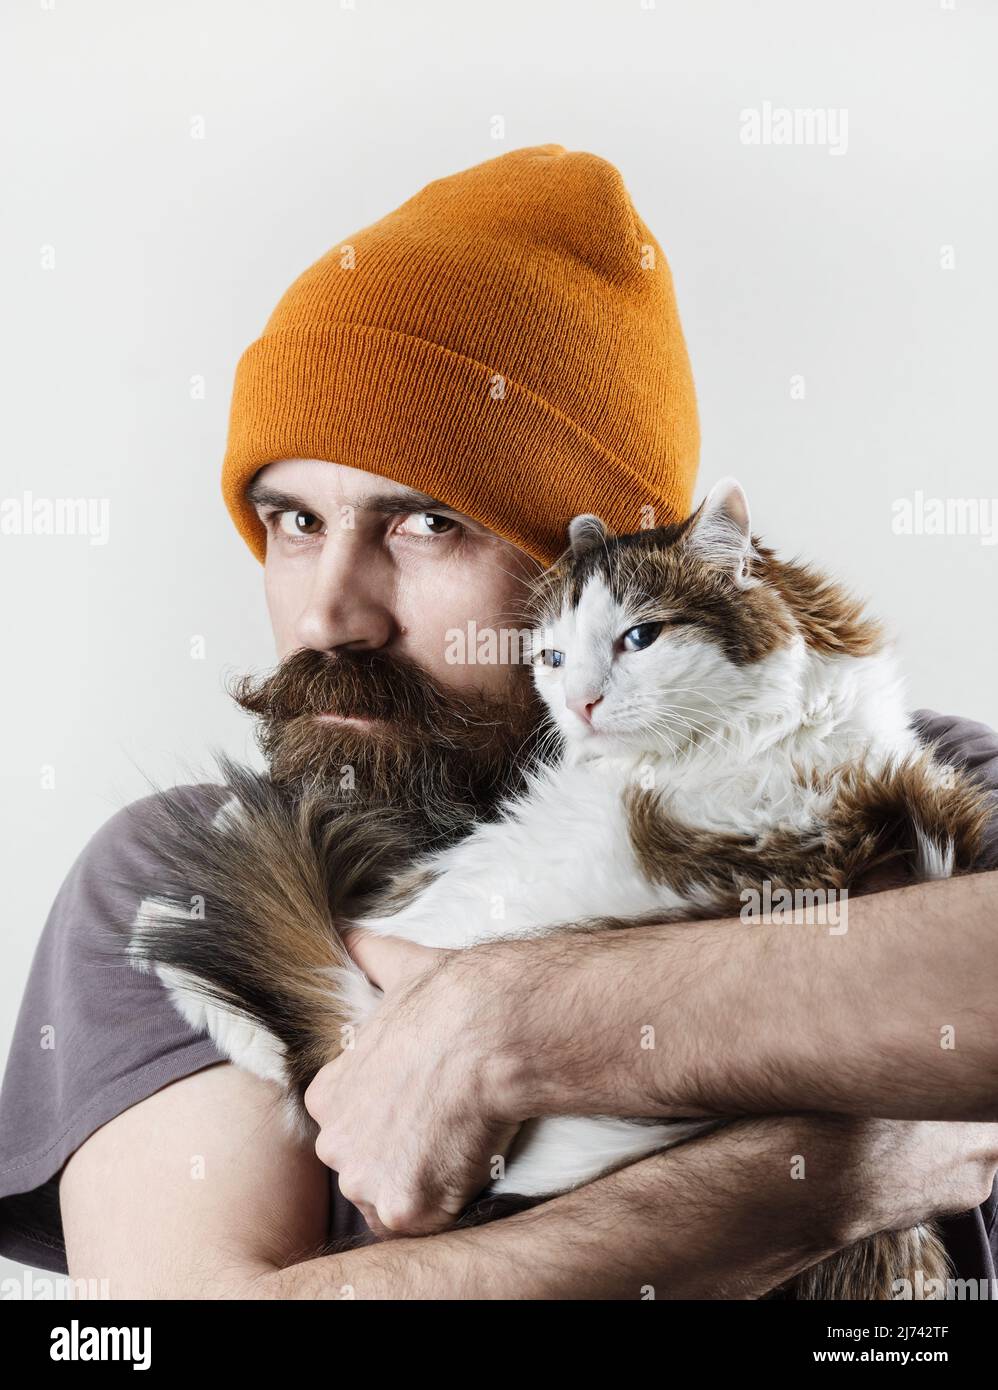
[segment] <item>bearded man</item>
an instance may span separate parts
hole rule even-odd
[[[38,944],[0,1099],[0,1251],[44,1268],[108,1280],[112,1297],[436,1298],[759,1298],[860,1236],[939,1216],[960,1277],[994,1277],[996,1130],[993,1086],[998,1037],[986,985],[994,959],[998,835],[970,877],[872,894],[851,905],[849,938],[818,947],[793,934],[779,953],[765,951],[766,931],[722,922],[502,943],[442,953],[387,939],[351,946],[386,997],[352,1048],[318,1070],[305,1098],[320,1131],[314,1144],[287,1133],[273,1085],[236,1068],[179,1017],[155,975],[99,968],[100,925],[134,910],[119,885],[139,878],[155,889],[157,865],[141,834],[155,797],[122,809],[95,834],[67,876]],[[233,520],[261,563],[279,665],[270,677],[242,681],[234,694],[257,719],[273,777],[291,789],[314,778],[425,818],[429,836],[452,837],[492,810],[537,740],[538,713],[523,666],[450,661],[453,633],[522,627],[529,582],[560,552],[570,517],[592,511],[620,532],[689,515],[700,442],[693,385],[666,259],[612,164],[554,145],[515,151],[429,185],[394,212],[335,247],[291,286],[238,366],[222,488]],[[741,1113],[749,1117],[503,1220],[466,1230],[455,1222],[528,1116]],[[919,731],[998,787],[998,738],[980,725],[917,713]],[[967,1045],[925,1064],[924,1018],[950,1022]],[[652,1020],[659,1046],[636,1067],[632,1042]],[[192,809],[213,810],[218,787],[187,787]],[[826,983],[821,1017],[807,1010],[815,970]],[[809,1182],[787,1181],[791,1155],[807,1154]],[[60,1045],[40,1050],[38,1031],[56,1019]],[[211,1181],[191,1181],[190,1154],[202,1155]]]

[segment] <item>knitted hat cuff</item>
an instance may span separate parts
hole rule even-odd
[[[565,534],[550,518],[573,516],[585,494],[585,509],[595,512],[615,531],[634,531],[642,525],[641,506],[653,506],[656,526],[682,518],[688,509],[699,444],[695,429],[676,439],[677,457],[655,459],[651,484],[648,461],[619,459],[543,399],[490,366],[423,339],[392,330],[349,322],[311,329],[302,327],[266,332],[243,353],[236,371],[222,484],[226,505],[239,531],[261,562],[266,554],[266,531],[243,494],[255,473],[267,463],[286,458],[320,459],[365,470],[427,493],[477,521],[547,565],[565,548]]]

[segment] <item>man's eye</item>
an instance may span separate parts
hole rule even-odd
[[[428,537],[446,534],[459,524],[453,519],[437,514],[426,512],[420,512],[406,516],[400,529],[409,534],[419,537]]]
[[[314,514],[306,511],[296,511],[289,510],[277,513],[272,513],[268,519],[275,522],[277,530],[280,534],[291,537],[298,537],[319,534],[323,524],[320,518]]]
[[[654,642],[663,629],[665,623],[659,622],[650,622],[634,626],[623,634],[622,644],[624,651],[633,652],[645,649]]]
[[[556,649],[544,649],[536,655],[535,661],[539,664],[554,668],[561,667],[564,663],[564,653]]]

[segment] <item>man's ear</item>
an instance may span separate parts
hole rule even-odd
[[[592,514],[581,514],[574,517],[568,526],[568,538],[573,558],[577,558],[589,550],[605,543],[609,534],[600,518]]]
[[[684,542],[690,552],[707,564],[725,570],[739,587],[749,587],[751,583],[751,561],[753,553],[751,534],[751,521],[747,496],[738,481],[732,477],[724,477],[715,484],[692,517]]]

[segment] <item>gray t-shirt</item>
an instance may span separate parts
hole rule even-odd
[[[154,797],[146,797],[116,813],[94,834],[71,868],[53,904],[36,949],[15,1030],[0,1096],[0,1254],[46,1270],[67,1272],[58,1194],[59,1174],[70,1155],[103,1124],[172,1081],[226,1060],[206,1035],[194,1032],[175,1010],[158,978],[123,965],[109,964],[102,929],[110,922],[130,922],[138,904],[123,892],[122,883],[156,884],[157,863],[140,841]],[[996,791],[993,830],[977,869],[998,868],[998,735],[984,725],[920,711],[913,717],[922,737],[937,742],[944,761],[964,763]],[[994,1278],[998,1189],[983,1207],[947,1223],[947,1242],[961,1278]],[[360,1212],[340,1195],[332,1172],[329,1239],[341,1248],[372,1239]],[[209,816],[225,795],[218,785],[202,784],[182,789]]]

